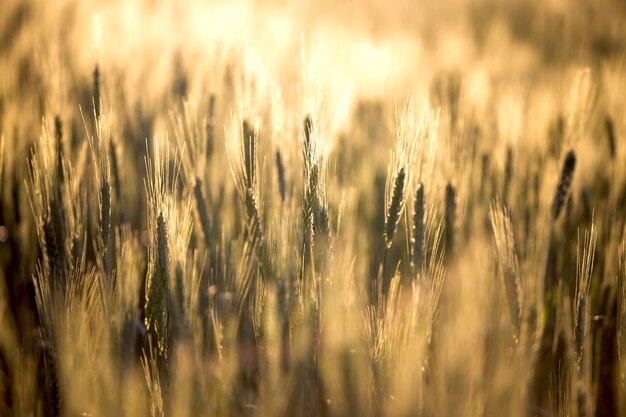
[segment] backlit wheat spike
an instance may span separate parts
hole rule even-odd
[[[208,160],[212,155],[214,150],[215,140],[216,111],[216,98],[215,94],[211,94],[209,100],[208,110],[208,114],[205,127],[206,143],[206,156]]]
[[[152,149],[145,158],[146,170],[146,177],[144,181],[148,203],[149,259],[148,274],[146,278],[145,299],[145,326],[157,348],[163,365],[167,366],[170,355],[169,349],[171,336],[170,325],[171,312],[170,305],[170,296],[172,265],[179,263],[184,266],[187,256],[187,250],[192,226],[190,209],[191,195],[183,206],[178,203],[178,192],[177,188],[183,155],[176,155],[172,164],[169,157],[169,143],[167,139],[163,141],[155,135],[152,145]],[[145,148],[149,150],[147,143]]]
[[[257,134],[254,128],[248,121],[244,120],[242,125],[243,125],[242,131],[243,137],[243,149],[245,173],[246,186],[250,189],[254,187],[256,175],[256,146]]]
[[[512,148],[509,146],[506,151],[506,157],[504,175],[504,181],[502,195],[503,202],[507,205],[509,202],[510,185],[513,175],[513,155]]]
[[[406,176],[404,168],[401,168],[397,174],[394,183],[391,199],[387,208],[387,213],[385,222],[384,233],[385,244],[387,248],[390,248],[396,231],[401,214],[405,191],[405,182]]]
[[[5,139],[4,135],[0,133],[0,195],[3,190],[5,179],[5,144]],[[1,115],[0,117],[0,123],[1,121]]]
[[[587,390],[583,383],[578,383],[576,389],[576,402],[578,417],[586,417],[590,414],[588,412],[589,406],[588,401]]]
[[[564,160],[560,177],[558,182],[553,200],[551,214],[552,212],[552,220],[556,221],[560,214],[568,196],[572,181],[576,164],[576,156],[573,150],[570,149],[567,153]]]
[[[258,199],[260,194],[260,184],[256,176],[257,167],[256,142],[258,135],[258,129],[246,121],[239,123],[233,114],[232,119],[232,133],[226,142],[228,158],[232,175],[245,213],[245,237],[250,245],[247,249],[252,249],[261,268],[263,278],[269,279],[271,274],[270,268],[269,253],[265,247],[265,237],[262,223],[262,210]]]
[[[97,249],[99,253],[99,264],[102,268],[105,275],[110,278],[112,265],[111,242],[111,218],[112,208],[110,176],[111,169],[110,162],[111,124],[110,117],[100,114],[98,109],[94,108],[94,124],[95,132],[92,134],[84,116],[81,111],[84,126],[87,136],[95,173],[95,180],[98,191],[97,195],[99,207],[98,216],[98,232]],[[94,84],[96,81],[96,73],[99,74],[97,66],[94,72]]]
[[[62,267],[60,264],[60,248],[59,248],[54,224],[51,218],[48,219],[43,222],[43,237],[45,244],[45,250],[48,262],[48,266],[51,276],[56,284],[59,285],[63,275],[62,271]]]
[[[580,239],[579,241],[577,255],[577,268],[576,291],[574,311],[574,332],[573,337],[574,349],[576,357],[576,367],[578,371],[576,389],[576,406],[579,417],[585,417],[589,415],[590,407],[589,401],[588,388],[585,383],[585,375],[583,361],[585,340],[589,318],[589,301],[591,282],[597,237],[597,232],[593,223],[590,231],[585,231],[584,241],[581,248]]]
[[[174,324],[171,329],[174,334],[181,336],[187,336],[188,329],[187,314],[186,316],[187,308],[184,291],[185,287],[183,280],[184,280],[184,274],[180,262],[177,262],[174,271],[174,299],[172,303],[172,315],[174,318]]]
[[[611,158],[615,158],[616,154],[616,139],[614,126],[613,121],[609,116],[607,116],[604,123],[607,139],[608,144]]]
[[[415,118],[413,100],[409,97],[404,103],[400,118],[396,123],[396,142],[391,154],[385,186],[384,219],[383,239],[384,245],[380,275],[383,283],[378,283],[379,277],[375,276],[373,284],[373,291],[376,296],[377,288],[381,287],[383,296],[386,296],[390,287],[392,276],[388,271],[387,260],[400,219],[404,210],[407,198],[407,188],[411,183],[411,168],[415,162],[414,158],[418,144],[419,127]]]
[[[579,366],[582,359],[585,335],[586,331],[587,310],[588,298],[588,294],[584,292],[578,296],[576,311],[575,322],[574,341],[577,357],[577,366]]]
[[[285,374],[290,371],[290,339],[289,316],[289,309],[287,297],[287,290],[283,279],[279,279],[277,283],[278,289],[278,309],[280,320],[280,368],[282,373]]]
[[[65,243],[66,241],[67,219],[66,207],[63,202],[63,195],[57,182],[53,197],[50,202],[49,215],[48,221],[52,222],[53,231],[55,242],[56,258],[54,262],[53,262],[56,266],[55,270],[57,283],[61,285],[61,289],[65,287],[65,280],[67,272],[66,267],[66,262],[67,256]]]
[[[58,356],[50,346],[44,346],[43,349],[44,370],[46,382],[46,391],[49,403],[45,405],[50,408],[48,411],[54,416],[61,416],[63,412],[63,399],[61,391],[59,376],[59,365]]]
[[[417,274],[421,274],[423,270],[425,242],[425,197],[424,184],[419,183],[415,195],[413,213],[413,228],[412,232],[413,238],[412,253],[413,257],[414,269]]]
[[[597,238],[597,230],[593,223],[591,229],[585,233],[582,245],[579,239],[577,258],[577,267],[576,290],[574,318],[574,346],[576,354],[577,364],[577,368],[580,370],[582,363],[583,355],[583,351],[589,316],[588,306],[595,253]]]
[[[310,114],[309,114],[305,116],[304,123],[303,122],[304,130],[304,148],[306,152],[310,153],[312,149],[312,144],[311,140],[313,133],[313,127],[312,118]]]
[[[323,276],[327,276],[329,267],[332,261],[332,240],[330,226],[330,219],[327,207],[320,203],[320,206],[314,216],[314,229],[312,246],[314,251],[314,256],[316,263],[316,272]]]
[[[56,151],[57,155],[57,175],[58,179],[61,183],[64,181],[63,160],[63,152],[64,154],[63,145],[63,130],[61,118],[59,116],[55,116],[54,122],[55,126]]]
[[[524,312],[520,340],[525,353],[531,360],[533,362],[539,348],[541,337],[538,330],[539,324],[538,309],[536,303],[525,299]]]
[[[101,115],[101,104],[102,106],[101,97],[101,78],[99,66],[96,64],[95,68],[93,72],[93,98],[94,112],[96,119],[99,119]]]
[[[619,255],[618,264],[619,270],[617,276],[617,292],[616,296],[617,302],[617,327],[616,332],[617,348],[617,352],[619,363],[619,370],[622,383],[626,385],[626,241],[622,241],[619,247]]]
[[[109,157],[111,167],[110,167],[112,179],[112,184],[115,197],[115,201],[119,204],[121,201],[121,181],[120,172],[117,153],[115,143],[112,139],[109,143]]]
[[[285,201],[286,193],[286,186],[285,171],[280,151],[276,151],[276,164],[278,181],[279,189],[279,193],[282,203],[286,202]]]
[[[27,184],[28,197],[36,222],[37,236],[44,255],[44,270],[56,289],[63,291],[66,287],[66,278],[72,266],[71,260],[69,237],[84,227],[84,217],[82,213],[80,189],[72,176],[71,165],[66,164],[65,156],[59,150],[58,125],[53,135],[44,119],[42,134],[32,149],[28,166],[29,180]],[[63,182],[59,176],[59,166],[63,174]]]
[[[456,210],[457,206],[456,197],[456,192],[455,188],[452,184],[448,183],[446,187],[445,202],[445,243],[446,259],[452,259],[455,249]]]
[[[317,364],[319,359],[321,319],[323,300],[323,285],[328,280],[332,267],[332,243],[330,222],[326,192],[326,178],[327,160],[325,136],[319,120],[314,124],[311,115],[306,115],[304,122],[304,133],[299,137],[304,166],[304,178],[302,233],[302,243],[301,250],[302,262],[299,272],[300,281],[298,285],[303,293],[313,297],[304,307],[306,316],[310,320],[315,320],[311,350],[314,363],[307,381],[314,380],[313,390],[307,399],[316,398],[315,394],[319,386],[319,370]]]
[[[252,189],[248,189],[246,192],[245,201],[245,207],[249,230],[249,235],[253,242],[255,242],[262,247],[264,237],[262,228],[260,222],[259,213],[257,205],[256,197]]]
[[[144,351],[140,359],[142,367],[144,371],[144,375],[146,382],[150,400],[150,409],[152,417],[166,417],[163,395],[163,389],[161,379],[158,359],[154,354],[152,349],[148,349],[148,353]]]
[[[480,180],[479,197],[481,201],[486,197],[487,192],[487,188],[489,173],[490,157],[488,153],[484,153],[481,158],[481,169]]]
[[[71,260],[72,264],[76,267],[80,265],[81,261],[83,258],[83,251],[84,251],[82,239],[79,235],[75,235],[72,239],[71,248],[72,259]]]
[[[167,358],[168,351],[169,319],[169,251],[167,226],[162,213],[157,216],[156,227],[156,261],[148,283],[146,302],[146,317],[145,321],[146,329],[151,332],[157,342],[160,354]]]
[[[157,218],[157,237],[156,241],[157,245],[157,260],[155,274],[163,279],[163,283],[167,285],[170,280],[165,279],[169,274],[169,251],[168,236],[167,223],[166,225],[162,212]]]
[[[319,165],[315,163],[308,169],[308,178],[307,185],[304,192],[304,200],[303,204],[304,208],[304,226],[308,229],[312,229],[314,220],[315,213],[319,210],[319,200],[318,196],[319,184]]]
[[[383,254],[381,274],[382,282],[382,296],[387,296],[390,286],[392,277],[387,272],[387,256],[392,245],[394,236],[397,229],[399,220],[401,216],[405,200],[406,176],[404,168],[400,168],[395,179],[390,201],[387,207],[384,229],[384,237],[385,248]],[[379,284],[375,281],[376,292]]]
[[[204,240],[207,247],[211,247],[211,224],[209,219],[207,207],[206,202],[204,196],[202,192],[202,183],[200,178],[196,177],[196,178],[193,190],[196,203],[196,207],[198,215],[202,229]]]
[[[111,218],[111,198],[110,185],[107,180],[104,179],[100,187],[100,230],[103,248],[103,264],[105,272],[107,275],[111,273],[110,256],[110,240]]]
[[[519,336],[521,324],[521,316],[522,312],[521,307],[521,293],[518,274],[511,266],[506,266],[503,272],[503,280],[506,292],[507,302],[509,308],[512,321],[515,329],[517,339]]]
[[[494,201],[490,208],[489,215],[496,244],[497,253],[508,305],[512,322],[514,326],[516,339],[519,337],[521,325],[522,311],[521,289],[519,267],[514,234],[509,214],[507,208],[502,206],[498,201]]]

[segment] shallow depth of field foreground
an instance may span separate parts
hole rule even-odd
[[[626,4],[620,0],[210,0],[0,0],[0,416],[172,416],[366,416],[472,416],[555,417],[626,416]]]

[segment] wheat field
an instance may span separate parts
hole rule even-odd
[[[626,416],[626,4],[619,0],[298,1],[294,0],[0,0],[0,416],[573,416]]]

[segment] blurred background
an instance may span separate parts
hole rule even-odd
[[[172,211],[194,217],[189,247],[173,251],[205,286],[211,297],[228,291],[218,284],[241,276],[233,264],[245,251],[236,245],[248,239],[232,157],[225,145],[239,137],[242,119],[258,127],[261,192],[256,189],[268,238],[276,246],[275,263],[286,283],[305,269],[301,247],[302,198],[307,187],[302,158],[305,116],[312,115],[329,170],[323,196],[333,233],[335,272],[321,286],[329,295],[324,308],[328,328],[321,362],[346,367],[346,377],[321,368],[328,387],[349,386],[358,394],[333,397],[338,405],[327,414],[350,415],[352,400],[372,410],[369,365],[384,356],[401,400],[388,401],[389,415],[410,415],[416,403],[444,415],[567,415],[579,384],[589,396],[581,409],[610,417],[626,410],[624,376],[616,350],[618,306],[621,295],[615,276],[626,276],[622,262],[626,196],[626,146],[626,2],[622,0],[362,0],[170,1],[148,0],[0,0],[0,135],[2,139],[0,180],[0,320],[7,325],[0,330],[0,411],[44,410],[53,396],[44,391],[49,375],[36,370],[54,341],[45,339],[34,282],[46,275],[41,263],[51,258],[44,242],[33,191],[56,181],[57,172],[51,169],[53,134],[58,132],[59,162],[75,175],[65,203],[84,237],[84,264],[66,267],[81,278],[111,274],[98,262],[101,198],[95,173],[109,157],[121,168],[113,183],[111,227],[118,256],[114,267],[134,277],[129,317],[143,324],[144,287],[154,249],[152,201],[146,198],[146,179],[156,177],[145,168],[156,135],[180,146],[202,141],[207,157],[190,171],[184,166]],[[419,360],[403,375],[411,344],[366,345],[369,319],[361,306],[366,288],[389,257],[388,275],[409,276],[412,204],[418,181],[426,185],[431,266],[446,277],[441,299],[441,324],[433,383],[417,398],[405,382],[424,371]],[[90,329],[62,354],[65,381],[86,381],[84,391],[65,392],[64,400],[72,412],[117,416],[123,392],[107,399],[100,386],[130,387],[140,410],[148,414],[142,349],[131,350],[135,366],[126,374],[127,358],[114,349],[102,354],[97,341],[118,340]],[[523,320],[554,333],[522,353],[515,367],[512,330],[500,281],[489,214],[497,197],[510,212],[522,271],[529,284],[522,289],[537,310],[524,310]],[[200,377],[218,406],[204,409],[209,416],[234,409],[221,390],[238,398],[234,336],[224,359],[209,348],[182,357],[179,378],[193,386]],[[396,168],[391,150],[396,149],[404,116],[412,119],[424,145],[407,191],[395,243],[384,249],[383,230]],[[590,306],[587,374],[582,377],[571,357],[571,302],[577,295],[578,258],[592,246],[579,233],[599,229]],[[578,157],[569,200],[559,223],[548,218],[566,151],[572,148]],[[294,363],[308,363],[309,322],[297,322],[300,303],[322,309],[316,297],[297,299],[289,313]],[[280,372],[268,353],[272,372],[264,374],[262,398],[272,399],[297,384],[299,368]],[[179,202],[205,197],[218,245],[203,242],[199,209]],[[93,97],[100,97],[110,148],[97,156],[90,139],[100,120]],[[308,387],[298,387],[281,401],[259,401],[260,415],[279,415]],[[79,365],[83,347],[92,355],[104,380],[92,384]],[[444,259],[437,242],[444,230],[457,231],[457,257]],[[544,275],[562,283],[558,295],[538,296]],[[280,154],[286,188],[279,199],[276,154]],[[279,337],[259,342],[263,349],[278,351]],[[280,297],[279,287],[267,289],[268,305]],[[172,390],[173,404],[186,404],[186,394]],[[92,300],[86,297],[77,304],[80,312],[90,311]],[[42,164],[42,178],[32,178],[36,163]],[[133,250],[123,258],[122,245]],[[402,329],[401,319],[388,319]],[[19,380],[25,388],[11,391]]]

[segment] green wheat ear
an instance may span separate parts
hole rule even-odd
[[[396,176],[392,193],[392,197],[388,206],[387,215],[384,228],[384,238],[386,247],[390,248],[392,244],[393,238],[397,229],[401,213],[405,190],[405,182],[406,176],[404,168],[400,168]]]

